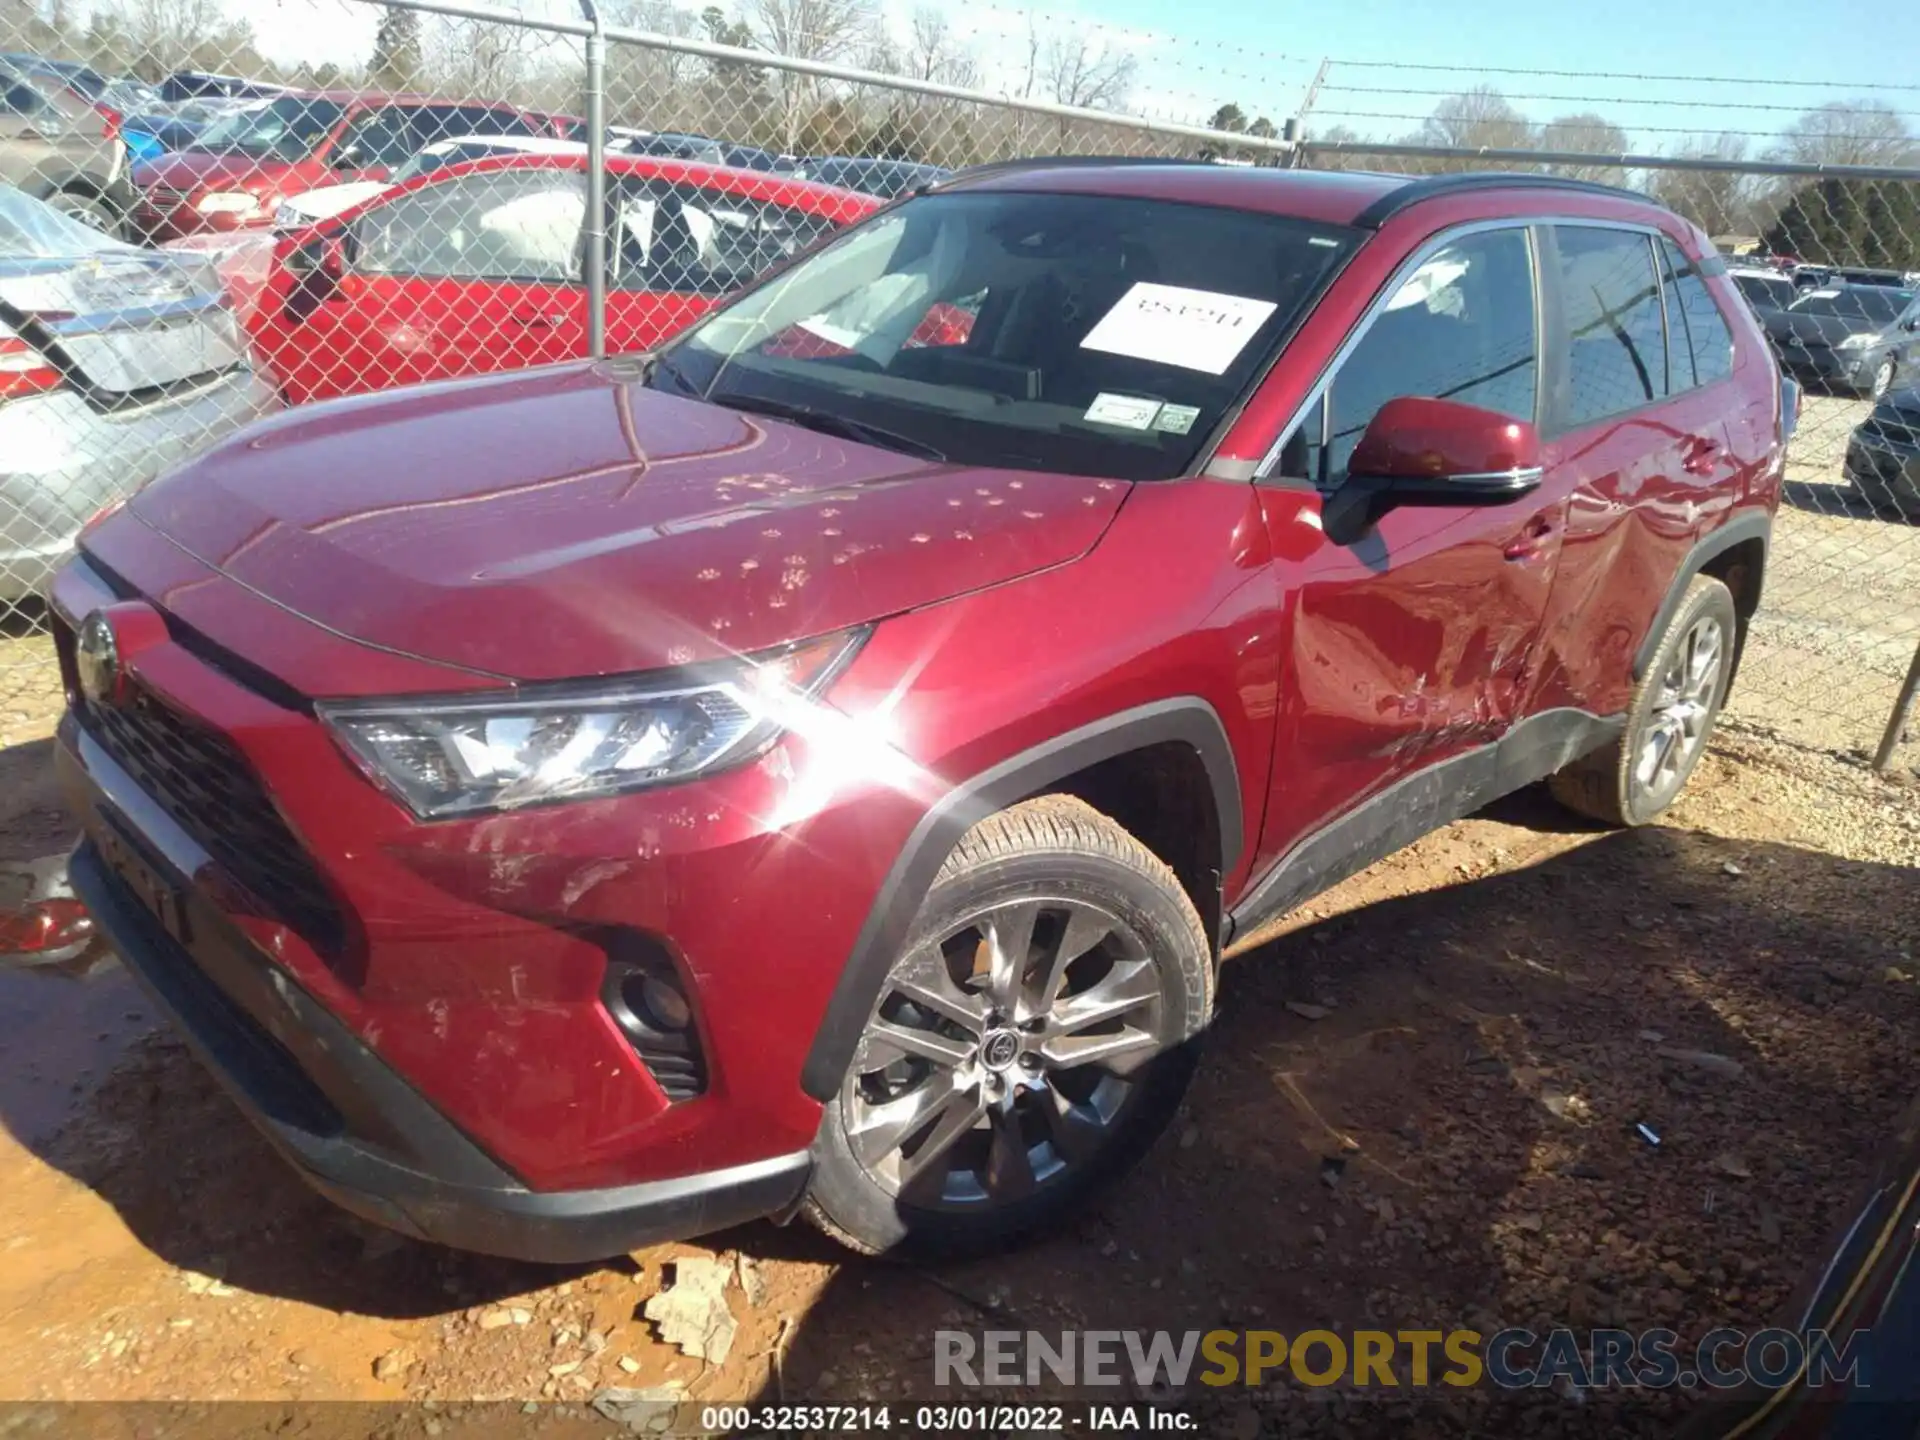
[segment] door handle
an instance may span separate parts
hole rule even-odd
[[[1528,521],[1519,534],[1505,544],[1502,552],[1505,559],[1512,561],[1520,561],[1537,557],[1546,541],[1555,533],[1554,521],[1546,515],[1537,515]]]
[[[1687,442],[1683,452],[1682,467],[1689,474],[1702,477],[1711,476],[1717,468],[1719,455],[1719,446],[1711,440],[1701,437],[1695,437]]]
[[[554,312],[518,311],[513,313],[511,318],[518,323],[529,328],[550,328],[563,324],[566,318],[564,313]]]

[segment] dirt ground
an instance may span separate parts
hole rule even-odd
[[[1912,1088],[1920,1019],[1914,932],[1920,916],[1920,791],[1876,780],[1857,765],[1726,730],[1666,825],[1633,833],[1594,832],[1530,792],[1436,835],[1327,895],[1226,970],[1219,1017],[1185,1116],[1137,1174],[1068,1233],[1008,1259],[919,1273],[850,1258],[802,1227],[758,1226],[567,1272],[454,1254],[361,1226],[306,1190],[236,1114],[111,962],[87,975],[0,970],[0,1400],[413,1399],[412,1431],[436,1434],[476,1401],[584,1402],[604,1387],[677,1385],[691,1401],[931,1397],[934,1328],[1496,1328],[1499,1324],[1671,1326],[1685,1335],[1772,1320],[1825,1244]],[[1282,1386],[1190,1401],[1237,1437],[1421,1418],[1421,1430],[1467,1434],[1489,1423],[1486,1396],[1381,1402]],[[756,1294],[729,1291],[740,1332],[723,1367],[685,1357],[639,1314],[682,1256],[746,1257]],[[46,773],[46,740],[0,748],[0,861],[59,850],[68,828]],[[1666,1423],[1666,1406],[1547,1396],[1519,1414],[1528,1427],[1611,1436]],[[1712,1069],[1662,1056],[1663,1048],[1711,1052],[1728,1062]]]

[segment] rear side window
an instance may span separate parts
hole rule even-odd
[[[363,215],[354,224],[355,269],[362,273],[410,277],[576,284],[581,278],[579,242],[585,213],[585,179],[576,171],[531,170],[472,174],[411,191]]]
[[[1731,375],[1733,366],[1733,343],[1730,329],[1695,264],[1672,240],[1661,240],[1669,293],[1668,311],[1671,348],[1674,356],[1675,389],[1690,372],[1692,382],[1703,386]]]
[[[616,198],[614,285],[622,289],[693,293],[718,297],[741,287],[762,271],[804,249],[834,227],[831,220],[723,191],[650,180],[622,181]]]
[[[1480,407],[1531,422],[1535,417],[1538,370],[1531,254],[1525,230],[1512,228],[1465,236],[1430,256],[1400,285],[1339,369],[1328,390],[1325,459],[1313,455],[1310,436],[1304,466],[1322,473],[1305,476],[1331,487],[1344,479],[1349,458],[1373,416],[1390,400],[1403,397],[1440,398]]]
[[[1564,364],[1566,424],[1575,427],[1661,400],[1670,393],[1661,294],[1655,273],[1651,240],[1642,232],[1562,225],[1554,231],[1558,253],[1557,282],[1570,347]]]
[[[20,116],[37,116],[52,107],[34,89],[23,81],[16,81],[0,75],[0,112]]]

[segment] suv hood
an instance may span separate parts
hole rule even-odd
[[[133,179],[140,189],[161,186],[184,193],[212,184],[237,184],[251,179],[280,178],[297,169],[297,163],[280,158],[252,156],[239,152],[215,152],[187,151],[163,156],[136,166]]]
[[[221,444],[138,493],[132,515],[244,587],[320,625],[372,645],[505,678],[536,680],[639,671],[744,653],[883,617],[1076,559],[1094,545],[1131,487],[1120,481],[938,464],[641,387],[632,362],[570,365],[371,395],[288,411]]]

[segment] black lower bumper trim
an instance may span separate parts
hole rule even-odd
[[[293,1057],[225,994],[104,863],[90,843],[83,843],[70,862],[70,882],[125,963],[248,1117],[314,1188],[356,1215],[407,1234],[456,1248],[545,1263],[588,1263],[660,1241],[686,1238],[785,1211],[801,1197],[811,1165],[805,1152],[698,1175],[606,1189],[546,1192],[521,1187],[323,1007],[292,983],[274,987],[290,1018],[334,1064],[333,1087],[352,1086],[354,1109],[375,1102],[403,1135],[407,1157],[445,1157],[457,1178],[423,1171],[385,1151],[356,1141],[327,1108],[295,1102],[304,1085]],[[292,1027],[274,1026],[283,1038]]]

